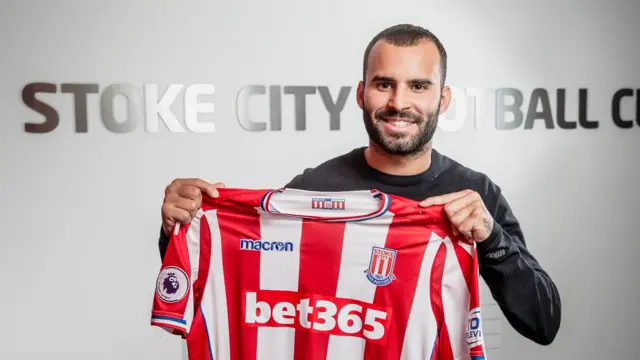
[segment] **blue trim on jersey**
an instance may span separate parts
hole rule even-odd
[[[209,336],[209,334],[207,322],[203,312],[202,305],[200,305],[200,313],[202,317],[205,328],[205,330],[207,337],[207,346],[208,346],[211,359],[211,360],[215,360],[212,352],[211,345],[211,340]]]
[[[473,356],[472,355],[471,360],[486,360],[485,356],[483,355],[479,356]]]
[[[163,320],[174,322],[181,324],[186,326],[186,320],[165,316],[152,316],[152,319]]]
[[[271,194],[272,191],[268,191],[261,197],[260,202],[260,207],[263,211],[267,211],[265,207],[265,201],[268,195]]]
[[[260,207],[263,211],[271,213],[278,213],[275,211],[269,211],[267,207],[268,207],[268,200],[272,194],[276,193],[280,193],[284,192],[285,189],[274,189],[269,191],[268,191],[264,194],[262,196],[260,200]]]

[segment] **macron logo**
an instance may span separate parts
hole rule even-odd
[[[260,240],[240,239],[240,246],[241,250],[266,251],[280,251],[289,252],[293,251],[293,243],[289,242],[285,242],[269,241]]]

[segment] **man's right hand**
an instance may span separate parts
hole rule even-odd
[[[162,214],[163,232],[169,237],[176,222],[189,223],[194,216],[201,205],[203,192],[214,198],[218,196],[217,188],[223,188],[226,186],[221,183],[212,184],[200,179],[174,179],[165,189],[165,195],[162,207]]]

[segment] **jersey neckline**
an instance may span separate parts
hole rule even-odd
[[[355,191],[321,192],[286,188],[280,188],[267,191],[260,200],[260,209],[265,212],[276,215],[323,221],[324,222],[353,222],[370,220],[382,216],[388,212],[392,202],[392,198],[387,194],[376,189],[369,190]],[[287,193],[296,196],[308,197],[309,205],[308,211],[288,212],[279,210],[277,205],[274,202],[274,197]],[[334,215],[335,213],[346,212],[347,214],[355,212],[349,209],[347,200],[355,200],[354,197],[360,197],[361,202],[364,198],[365,193],[369,193],[366,197],[377,201],[378,205],[373,211],[356,213],[348,215]],[[341,204],[342,208],[338,207],[334,207],[328,208],[323,205],[327,203],[334,204]],[[298,202],[302,199],[295,199]]]

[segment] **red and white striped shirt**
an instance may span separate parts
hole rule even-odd
[[[375,191],[315,192],[291,189],[255,190],[221,188],[217,199],[206,198],[190,224],[175,226],[158,278],[151,323],[186,338],[190,359],[223,360],[290,360],[361,359],[366,360],[485,359],[480,312],[477,257],[474,245],[454,236],[440,206],[420,208],[415,201]]]

